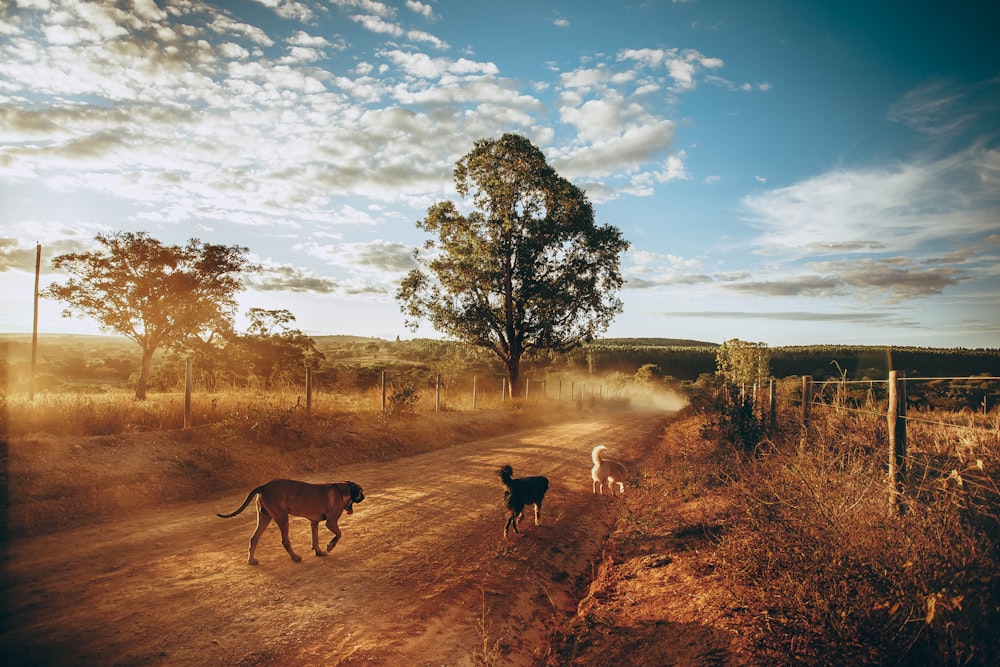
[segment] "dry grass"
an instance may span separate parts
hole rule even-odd
[[[136,401],[131,393],[124,390],[112,390],[102,393],[42,392],[31,401],[24,392],[0,396],[3,412],[0,430],[9,437],[19,437],[34,433],[80,436],[110,435],[134,431],[152,431],[178,428],[184,425],[184,393],[153,393],[144,401]],[[277,411],[304,412],[308,400],[303,391],[276,391],[267,393],[246,391],[227,391],[218,393],[195,393],[191,401],[191,426],[199,426],[255,414],[274,416]],[[313,416],[338,418],[346,414],[374,414],[383,411],[381,390],[377,388],[351,394],[316,392],[311,399],[310,411]],[[406,414],[424,414],[433,412],[472,411],[472,393],[443,392],[438,397],[433,390],[413,391]],[[499,395],[478,394],[476,402],[476,410],[494,410],[504,406]],[[393,397],[404,392],[406,388],[390,386],[386,391],[386,409],[392,413]]]
[[[750,610],[757,648],[764,664],[990,664],[1000,652],[1000,588],[996,580],[1000,557],[1000,442],[995,415],[982,418],[976,429],[947,427],[929,422],[957,423],[958,415],[915,415],[909,429],[909,461],[901,512],[889,511],[887,468],[888,448],[884,418],[825,409],[817,411],[803,445],[797,425],[773,433],[754,457],[745,458],[733,478],[741,519],[727,532],[720,547],[728,572],[746,593],[742,604]],[[787,414],[780,423],[795,425],[798,415]]]

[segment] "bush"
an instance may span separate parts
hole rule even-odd
[[[720,546],[728,571],[748,594],[741,604],[754,611],[755,641],[764,663],[831,664],[989,664],[1000,652],[1000,591],[996,574],[1000,565],[1000,499],[997,437],[986,432],[975,459],[945,444],[951,439],[944,431],[911,431],[910,467],[901,514],[889,511],[886,475],[886,449],[871,441],[877,420],[833,413],[816,417],[808,442],[802,445],[798,427],[774,435],[774,445],[741,468],[734,486],[742,519],[724,537]],[[730,437],[743,438],[739,420],[721,414],[718,422],[731,425]]]
[[[393,387],[391,392],[387,398],[386,406],[380,414],[380,421],[385,424],[396,418],[408,419],[413,417],[416,411],[419,400],[419,395],[416,389],[412,383],[407,383],[399,387]]]

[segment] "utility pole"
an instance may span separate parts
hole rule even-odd
[[[42,247],[40,243],[36,243],[36,261],[34,291],[34,304],[32,346],[29,385],[29,400],[33,401],[35,392],[35,381],[37,358],[38,324],[40,267]]]

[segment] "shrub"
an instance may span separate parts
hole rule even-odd
[[[974,456],[948,444],[956,439],[943,430],[911,429],[909,467],[901,513],[890,513],[885,469],[888,450],[874,439],[880,434],[879,419],[827,411],[814,418],[807,443],[801,443],[799,426],[774,434],[774,445],[741,468],[734,486],[742,519],[725,535],[720,546],[729,575],[737,579],[748,597],[740,602],[753,612],[756,645],[765,662],[805,664],[989,664],[1000,651],[1000,589],[995,578],[1000,564],[1000,493],[997,437],[986,432]],[[731,435],[742,437],[735,421]]]

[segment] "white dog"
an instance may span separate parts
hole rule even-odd
[[[602,459],[602,452],[608,449],[603,445],[598,445],[592,451],[592,458],[594,466],[592,469],[593,491],[596,494],[604,495],[604,489],[606,485],[614,498],[614,484],[618,485],[620,495],[624,495],[624,483],[627,478],[627,471],[624,465],[616,461]]]

